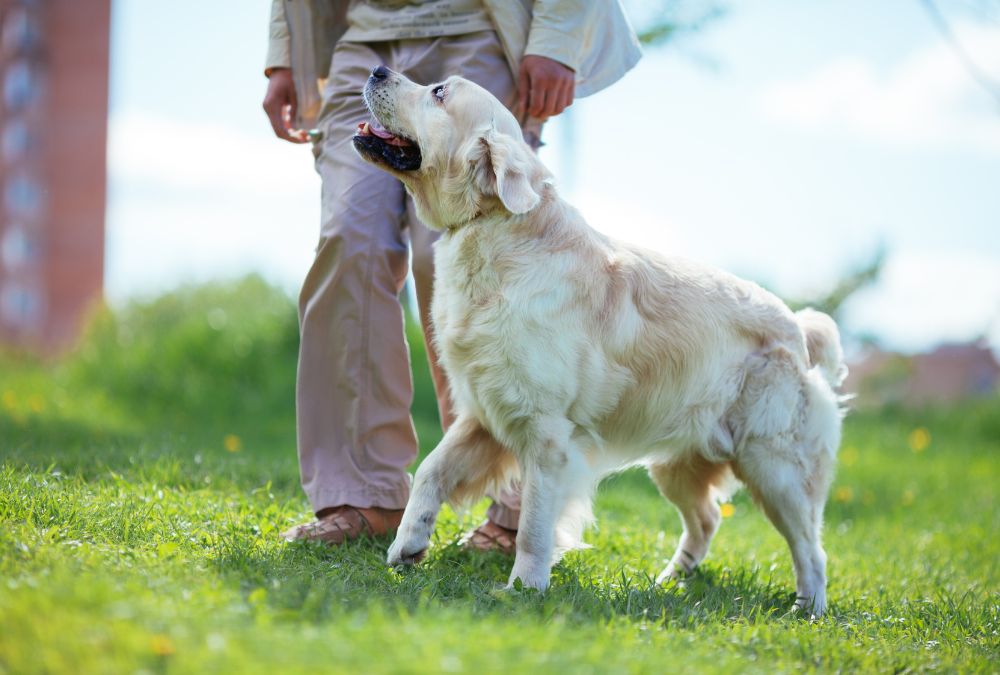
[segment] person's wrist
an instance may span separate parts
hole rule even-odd
[[[281,66],[277,66],[273,67],[265,68],[264,74],[269,80],[273,74],[280,72],[290,72],[291,69],[289,67]]]
[[[522,58],[529,59],[541,60],[544,62],[550,62],[563,68],[572,73],[576,72],[574,68],[568,65],[559,59],[541,54],[525,53]]]

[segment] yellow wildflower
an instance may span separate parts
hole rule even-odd
[[[735,512],[735,508],[733,504],[729,503],[724,503],[720,505],[720,510],[722,517],[727,518],[733,516]]]
[[[929,445],[931,441],[931,436],[928,430],[924,427],[918,427],[911,431],[908,437],[908,442],[910,447],[913,452],[918,453],[923,452]]]
[[[845,447],[841,454],[841,463],[845,466],[852,466],[857,462],[859,455],[858,449],[854,445]]]
[[[240,451],[242,448],[242,441],[237,435],[229,434],[224,437],[223,445],[228,452],[234,453]]]
[[[45,408],[45,402],[41,395],[36,394],[32,394],[28,399],[28,406],[32,412],[36,413],[41,413]]]
[[[852,501],[854,497],[854,493],[852,488],[848,486],[840,486],[835,490],[834,497],[835,501],[846,503]]]
[[[150,645],[153,653],[160,656],[169,656],[175,653],[176,649],[172,641],[168,636],[161,634],[152,636]]]

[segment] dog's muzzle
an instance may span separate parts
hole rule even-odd
[[[360,123],[353,138],[353,146],[367,160],[398,171],[412,171],[420,168],[422,160],[419,146],[412,140],[387,128],[393,126],[395,103],[392,95],[395,88],[394,84],[393,71],[381,65],[374,68],[364,88],[363,95],[373,119],[369,122]]]

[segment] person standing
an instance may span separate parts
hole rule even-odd
[[[398,527],[409,493],[411,478],[407,469],[417,456],[417,441],[409,411],[413,393],[400,297],[412,255],[412,271],[442,425],[446,428],[452,420],[447,380],[437,361],[430,318],[433,277],[432,245],[437,235],[419,221],[401,183],[359,158],[350,143],[358,123],[370,117],[361,94],[371,69],[382,64],[424,85],[458,74],[481,85],[510,107],[522,124],[526,143],[538,149],[542,123],[570,106],[575,97],[593,94],[621,78],[640,58],[639,43],[617,0],[273,0],[265,75],[269,79],[263,106],[276,136],[291,143],[312,143],[316,169],[321,177],[321,228],[315,257],[299,297],[300,341],[296,396],[298,454],[302,484],[316,517],[283,533],[285,540],[315,540],[338,544],[361,535],[381,536]],[[486,521],[465,538],[471,547],[514,552],[520,495],[513,488],[495,496]]]

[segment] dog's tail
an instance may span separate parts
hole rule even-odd
[[[842,384],[848,372],[844,357],[837,325],[831,317],[824,313],[809,308],[796,312],[796,319],[805,337],[808,354],[811,367],[818,367],[831,388],[835,389]]]

